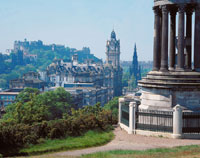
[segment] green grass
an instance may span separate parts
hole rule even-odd
[[[109,158],[124,157],[122,158],[131,157],[138,157],[147,158],[145,157],[152,158],[161,158],[178,157],[178,156],[182,157],[186,156],[187,157],[197,154],[198,155],[200,155],[200,146],[196,145],[191,145],[193,146],[184,146],[172,148],[162,148],[146,150],[139,151],[131,150],[119,150],[103,152],[98,152],[93,154],[83,155],[82,158]]]
[[[111,132],[102,132],[94,131],[90,131],[88,132],[82,136],[78,137],[69,137],[65,139],[59,140],[47,140],[43,143],[36,145],[29,146],[28,148],[25,148],[20,151],[20,153],[24,153],[30,155],[41,154],[45,153],[52,152],[67,150],[80,149],[95,146],[99,146],[107,143],[113,139],[114,138],[114,134]]]

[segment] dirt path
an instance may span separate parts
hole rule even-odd
[[[80,156],[84,154],[88,154],[97,152],[113,150],[143,150],[155,148],[166,148],[178,146],[193,145],[200,144],[200,140],[194,140],[182,139],[182,140],[163,138],[153,137],[149,137],[138,135],[128,135],[123,129],[122,131],[119,127],[114,130],[115,138],[114,140],[107,144],[103,146],[98,147],[94,147],[80,150],[69,151],[56,153],[52,155],[59,157],[60,156]]]

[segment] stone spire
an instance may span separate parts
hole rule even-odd
[[[130,67],[130,73],[131,77],[133,74],[136,82],[136,86],[137,86],[138,80],[139,80],[141,79],[140,74],[140,70],[138,62],[137,49],[136,43],[135,43],[133,56],[132,65]]]

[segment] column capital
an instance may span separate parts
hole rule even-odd
[[[184,13],[186,10],[186,5],[185,4],[182,4],[178,5],[178,12],[180,13]]]
[[[194,9],[190,7],[189,7],[187,8],[186,9],[186,15],[191,16],[193,13]]]
[[[177,7],[170,7],[170,14],[171,16],[175,16],[176,15],[178,10]]]
[[[197,4],[194,9],[195,9],[196,12],[200,12],[200,4]]]
[[[136,102],[134,101],[135,102],[130,102],[129,105],[129,107],[134,107],[135,109],[136,105]]]
[[[161,15],[161,9],[158,7],[153,7],[154,13],[156,15]]]
[[[119,99],[119,103],[121,103],[125,102],[125,98],[119,98],[118,101]]]
[[[164,5],[160,8],[162,9],[162,13],[168,13],[169,11],[169,9],[167,5]]]

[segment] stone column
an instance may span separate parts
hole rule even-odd
[[[129,105],[129,130],[128,134],[135,134],[136,124],[136,102],[130,102]]]
[[[125,101],[125,99],[123,98],[119,98],[119,115],[118,118],[119,116],[118,120],[120,122],[118,122],[120,125],[121,121],[122,113],[121,106],[122,108],[122,103],[126,102]]]
[[[186,69],[191,69],[191,62],[192,58],[191,60],[192,45],[192,9],[187,9],[186,14],[186,64],[185,62],[186,66]]]
[[[179,105],[178,105],[174,107],[173,110],[173,138],[178,139],[182,138],[182,129],[183,125],[182,114],[182,107]]]
[[[168,10],[167,6],[163,6],[162,9],[162,38],[161,53],[161,69],[159,70],[164,71],[168,71]]]
[[[129,105],[129,130],[128,134],[133,134],[134,133],[135,135],[136,123],[136,102],[130,102]]]
[[[178,63],[177,67],[178,65],[178,70],[182,71],[183,69],[184,71],[185,59],[184,52],[185,38],[184,40],[185,36],[184,35],[185,21],[184,17],[185,13],[185,5],[180,5],[178,9],[179,15],[178,31]]]
[[[195,28],[194,39],[195,37],[194,42],[194,70],[196,71],[200,71],[200,5],[198,5],[197,7],[196,5],[195,12]]]
[[[171,17],[170,32],[170,53],[169,66],[169,70],[172,70],[172,72],[175,68],[175,55],[176,51],[175,53],[176,47],[175,49],[176,34],[176,11],[173,7],[172,10],[170,12]]]
[[[161,23],[160,25],[161,17],[160,12],[158,7],[154,8],[155,19],[154,28],[154,56],[153,61],[154,59],[153,64],[153,71],[158,71],[160,68],[160,58],[161,54],[160,50],[160,46],[161,28],[160,30],[161,25],[160,27]]]

